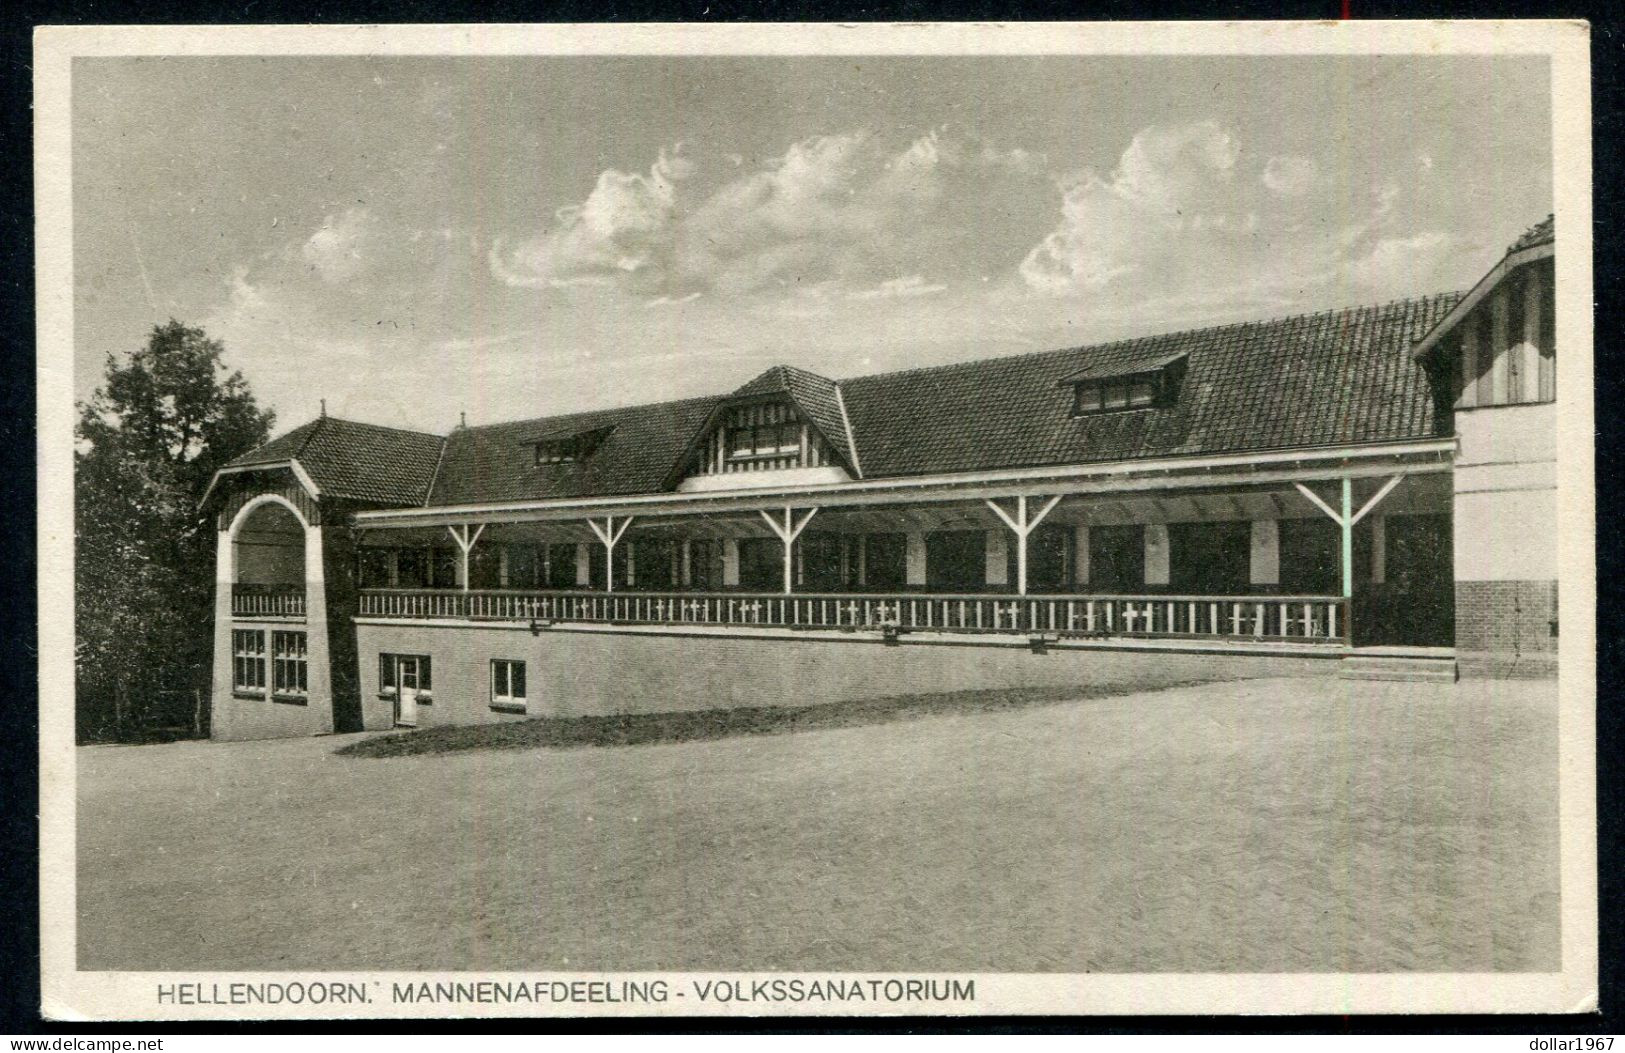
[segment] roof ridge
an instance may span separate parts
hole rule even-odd
[[[337,417],[329,415],[317,418],[316,424],[322,421],[334,421],[340,424],[352,425],[405,434],[443,439],[445,437],[440,433],[404,428],[392,425],[386,425],[363,421]]]
[[[290,461],[297,460],[304,452],[314,438],[321,430],[328,418],[323,414],[313,421],[309,431],[300,442],[295,450],[290,453],[289,457]]]
[[[425,489],[423,500],[423,506],[428,506],[432,500],[442,466],[444,464],[446,451],[449,445],[449,437],[440,437],[436,462]]]
[[[624,413],[661,407],[672,407],[718,401],[727,397],[726,393],[655,401],[629,405],[577,410],[543,416],[514,419],[471,426],[463,430],[473,432],[498,428],[509,428],[560,420],[566,418],[612,413]]]
[[[1031,351],[1005,356],[993,355],[953,362],[844,377],[839,383],[880,378],[889,378],[979,366],[995,362],[1011,362],[1084,351],[1103,351],[1152,340],[1166,340],[1204,333],[1217,334],[1240,329],[1276,325],[1288,322],[1326,318],[1362,311],[1390,309],[1397,306],[1429,302],[1448,297],[1460,298],[1466,294],[1461,290],[1452,290],[1411,297],[1400,297],[1385,301],[1361,304],[1304,313],[1280,315],[1269,318],[1237,321],[1210,326],[1198,326],[1107,341]]]

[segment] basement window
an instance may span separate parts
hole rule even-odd
[[[513,713],[526,713],[526,667],[524,662],[518,660],[492,659],[491,666],[490,706],[494,710]]]

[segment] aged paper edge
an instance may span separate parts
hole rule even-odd
[[[1565,244],[1558,266],[1557,338],[1566,351],[1559,382],[1560,758],[1562,972],[1546,974],[976,974],[977,1002],[953,1012],[1000,1014],[1507,1012],[1588,1012],[1597,1008],[1597,914],[1595,788],[1595,538],[1594,525],[1589,27],[1582,21],[1367,22],[914,24],[207,27],[43,27],[35,36],[37,345],[39,506],[42,1012],[55,1020],[341,1019],[358,1014],[343,1006],[154,1006],[155,984],[311,979],[372,983],[476,978],[459,973],[114,973],[77,971],[73,663],[73,291],[70,89],[72,59],[81,56],[349,55],[1001,55],[1066,54],[1129,55],[1539,54],[1551,56],[1555,211]],[[783,1003],[676,1007],[572,1004],[534,1015],[898,1015],[920,1010],[881,1004]],[[385,1004],[366,1013],[404,1018],[510,1016],[524,1012],[516,1006],[393,1006]],[[662,974],[670,983],[686,982],[696,974]]]

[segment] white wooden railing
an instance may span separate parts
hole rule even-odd
[[[232,613],[234,617],[302,618],[306,615],[305,586],[298,584],[239,584],[232,585]]]
[[[836,594],[712,593],[374,589],[360,592],[359,616],[398,619],[443,619],[667,625],[760,626],[805,629],[858,629],[912,631],[1244,639],[1336,644],[1348,642],[1347,601],[1331,596],[1071,595],[1021,596],[976,594]]]

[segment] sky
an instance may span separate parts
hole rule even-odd
[[[1334,308],[1470,287],[1520,232],[1552,210],[1549,63],[1539,56],[847,58],[79,58],[74,65],[75,392],[83,400],[99,385],[107,358],[138,350],[153,326],[172,317],[207,330],[285,431],[318,413],[425,430],[724,392],[783,362],[836,378]]]

